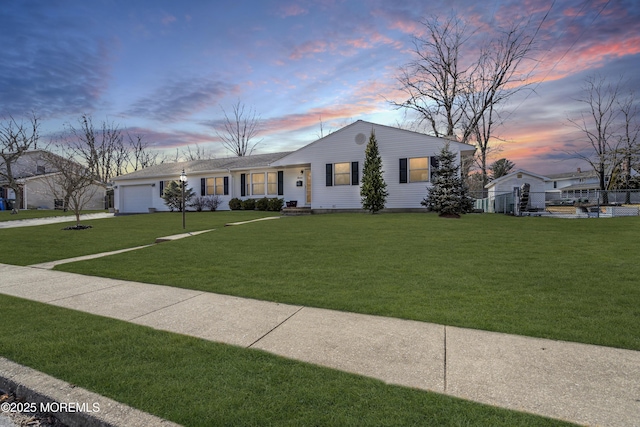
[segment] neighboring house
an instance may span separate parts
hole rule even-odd
[[[435,160],[445,143],[449,142],[451,151],[455,153],[459,163],[462,156],[472,156],[475,150],[473,146],[396,128],[359,120],[296,151],[220,159],[204,160],[158,165],[125,175],[114,178],[115,206],[120,213],[146,212],[151,208],[158,210],[168,210],[161,197],[163,189],[167,182],[178,179],[183,168],[188,178],[188,184],[199,196],[218,195],[222,201],[220,209],[228,209],[228,201],[232,198],[246,198],[279,197],[288,202],[295,201],[298,207],[307,207],[317,210],[346,210],[361,209],[360,185],[364,163],[365,151],[371,132],[375,132],[383,165],[384,177],[389,195],[386,204],[386,209],[422,209],[420,202],[425,198],[434,168]]]
[[[493,201],[495,205],[491,206],[487,206],[484,210],[490,212],[501,212],[505,210],[504,204],[513,204],[514,189],[520,189],[523,184],[530,184],[529,195],[529,201],[528,205],[530,209],[545,209],[545,185],[549,178],[521,169],[519,169],[506,175],[496,179],[485,186],[488,193],[488,200]]]
[[[42,150],[35,150],[24,153],[12,166],[13,175],[20,187],[22,195],[22,203],[20,209],[30,208],[54,209],[56,205],[56,200],[52,190],[55,180],[55,176],[59,173],[47,160],[47,156],[56,155]],[[106,189],[104,185],[96,183],[91,199],[83,209],[104,209]],[[15,199],[14,191],[0,178],[0,199],[11,200]],[[3,207],[8,206],[3,203]]]
[[[553,174],[547,176],[548,180],[545,189],[551,195],[547,198],[556,199],[569,199],[592,198],[596,196],[596,192],[600,189],[598,176],[594,170],[584,171],[584,173],[579,167],[576,171],[567,173]]]

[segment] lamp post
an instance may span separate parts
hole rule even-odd
[[[183,229],[185,229],[185,187],[187,179],[184,169],[183,169],[179,179],[180,179],[181,184],[181,188],[182,204],[181,203],[182,211],[182,221]]]

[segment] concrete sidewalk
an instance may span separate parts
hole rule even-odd
[[[74,215],[61,216],[37,218],[25,219],[20,219],[19,215],[18,213],[15,220],[9,221],[0,221],[0,229],[33,226],[70,222],[75,222],[76,220]],[[80,215],[80,220],[82,221],[98,219],[112,218],[116,215],[112,213],[94,213],[92,214],[84,214]]]
[[[389,383],[433,391],[506,408],[528,412],[588,425],[613,426],[640,426],[640,352],[574,343],[532,338],[411,321],[261,301],[183,289],[0,264],[0,293],[20,297],[214,341],[263,350],[286,357],[380,379]]]

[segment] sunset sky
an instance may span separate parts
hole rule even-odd
[[[0,119],[24,117],[34,110],[42,120],[42,139],[46,142],[67,123],[75,124],[82,113],[91,114],[96,124],[106,119],[133,133],[140,133],[155,149],[171,152],[197,144],[219,157],[229,156],[217,139],[214,128],[238,99],[258,112],[264,127],[257,153],[294,150],[318,138],[322,119],[325,133],[360,119],[393,126],[403,119],[403,112],[393,108],[387,100],[403,101],[396,78],[400,67],[411,60],[412,35],[420,33],[419,19],[434,14],[444,17],[454,13],[481,29],[496,28],[529,17],[534,27],[543,22],[537,37],[532,85],[504,108],[505,124],[495,130],[503,150],[495,157],[508,157],[519,167],[541,174],[568,171],[583,165],[566,154],[583,146],[581,135],[566,123],[584,107],[578,101],[584,79],[596,73],[617,80],[624,75],[630,88],[640,88],[640,3],[635,0],[428,0],[302,0],[168,1],[156,0],[5,1],[0,8]]]

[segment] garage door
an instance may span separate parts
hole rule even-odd
[[[148,208],[152,206],[152,192],[153,188],[148,184],[144,185],[121,186],[122,195],[121,197],[120,212],[127,213],[135,213],[148,212]]]

